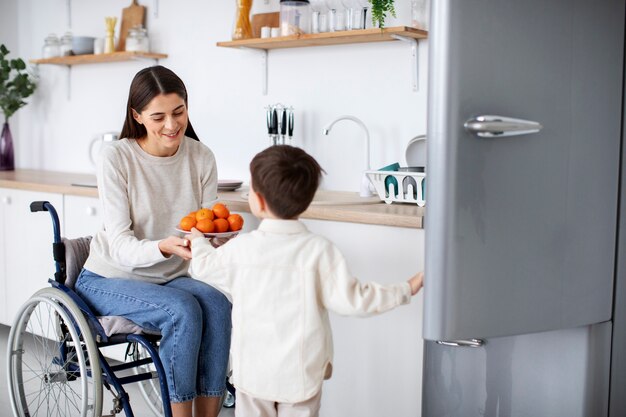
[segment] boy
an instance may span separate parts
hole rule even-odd
[[[269,147],[255,156],[250,165],[251,181],[248,199],[252,213],[262,220],[257,230],[243,235],[216,249],[194,228],[191,233],[192,262],[190,272],[193,277],[211,284],[226,294],[233,301],[231,357],[233,370],[232,381],[237,391],[236,416],[319,416],[322,381],[330,377],[332,370],[332,339],[328,309],[340,314],[365,316],[384,312],[409,302],[422,286],[423,274],[419,273],[406,282],[385,286],[374,283],[361,284],[350,274],[344,258],[337,248],[325,238],[310,233],[297,217],[309,206],[319,185],[322,169],[312,157],[299,148],[281,145]]]

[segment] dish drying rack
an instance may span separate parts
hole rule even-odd
[[[377,192],[380,199],[389,205],[394,202],[411,203],[416,204],[420,207],[425,207],[426,173],[424,172],[386,171],[370,170],[365,173]]]

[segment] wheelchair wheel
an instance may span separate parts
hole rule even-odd
[[[67,294],[55,288],[46,288],[39,291],[22,306],[10,331],[8,349],[8,386],[14,415],[20,417],[50,416],[54,415],[65,416],[100,417],[102,412],[102,382],[98,351],[87,322],[81,311]]]
[[[158,376],[148,380],[139,381],[139,387],[140,391],[147,405],[156,417],[163,417],[164,415],[161,393]],[[147,358],[150,356],[146,349],[140,344],[136,342],[132,355],[132,360],[137,360]],[[134,368],[133,369],[133,373],[138,374],[147,372],[151,372],[157,376],[156,369],[152,363]]]

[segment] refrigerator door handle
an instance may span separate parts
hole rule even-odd
[[[466,340],[458,340],[442,341],[438,341],[435,343],[447,346],[458,347],[466,347],[475,348],[484,346],[485,343],[484,340],[478,339],[468,339]]]
[[[493,115],[481,115],[470,119],[464,123],[465,130],[480,137],[501,137],[537,133],[544,127],[538,122]]]

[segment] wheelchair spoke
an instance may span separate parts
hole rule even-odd
[[[21,308],[15,329],[11,331],[9,343],[11,350],[9,365],[11,402],[19,417],[92,417],[101,413],[101,395],[102,385],[99,367],[94,371],[90,367],[92,362],[98,364],[97,355],[97,348],[93,339],[86,341],[79,335],[90,335],[89,326],[78,309],[70,298],[59,290],[48,288],[38,292]]]

